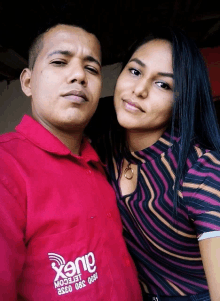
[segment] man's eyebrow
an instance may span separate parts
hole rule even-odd
[[[100,69],[101,67],[101,63],[96,59],[92,56],[88,55],[89,56],[86,56],[84,60],[87,61],[93,62],[99,65]]]
[[[56,54],[61,54],[67,56],[71,56],[74,54],[70,51],[66,50],[56,50],[54,51],[50,53],[49,53],[47,57],[50,57]]]
[[[56,50],[54,51],[50,53],[49,53],[47,57],[50,57],[56,54],[60,54],[66,56],[73,56],[73,53],[71,51],[65,50]],[[92,56],[89,55],[85,57],[84,60],[85,61],[95,62],[95,63],[99,65],[100,69],[101,67],[101,63],[96,59]]]

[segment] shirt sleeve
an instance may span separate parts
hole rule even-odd
[[[25,230],[25,207],[23,202],[25,198],[24,189],[24,184],[18,171],[13,161],[14,160],[8,160],[7,156],[0,150],[0,155],[1,159],[0,166],[0,224],[1,222],[0,231],[0,292],[0,301],[6,300],[8,301],[17,300],[17,290],[18,284],[25,258],[25,240],[24,236]]]
[[[219,155],[211,152],[207,152],[197,160],[196,164],[193,165],[188,171],[183,183],[183,187],[182,191],[183,199],[188,211],[189,218],[194,224],[197,233],[197,237],[204,233],[212,231],[220,231],[220,161]]]
[[[220,231],[215,230],[217,231],[212,231],[204,233],[200,235],[199,234],[198,241],[199,241],[211,238],[220,237]]]

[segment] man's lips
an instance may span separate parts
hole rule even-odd
[[[62,96],[67,99],[75,103],[82,103],[86,101],[88,101],[88,99],[86,95],[83,91],[76,90],[72,90],[62,95]]]
[[[130,101],[132,100],[122,99],[125,104],[125,107],[129,109],[129,110],[133,110],[135,111],[140,110],[141,112],[145,112],[144,111],[140,105],[136,102]]]

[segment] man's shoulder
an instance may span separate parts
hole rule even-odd
[[[5,158],[6,157],[10,154],[11,155],[15,154],[20,150],[25,147],[24,145],[24,141],[27,139],[19,133],[15,132],[10,132],[8,133],[7,133],[0,135],[0,154],[1,159]]]
[[[21,141],[25,139],[26,138],[19,133],[17,132],[7,132],[9,133],[1,134],[0,137],[0,146],[2,146],[7,143],[11,143],[17,141],[17,142]]]

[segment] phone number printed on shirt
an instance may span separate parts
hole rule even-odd
[[[54,281],[54,286],[57,291],[58,295],[64,295],[62,294],[72,293],[74,289],[78,291],[89,285],[93,283],[98,279],[98,275],[96,271],[95,258],[93,252],[89,252],[89,253],[81,257],[77,257],[74,262],[70,261],[66,263],[62,256],[55,253],[48,253],[49,258],[52,262],[51,267],[56,273]],[[86,280],[82,279],[82,275],[80,265],[84,271],[88,271],[91,275]]]

